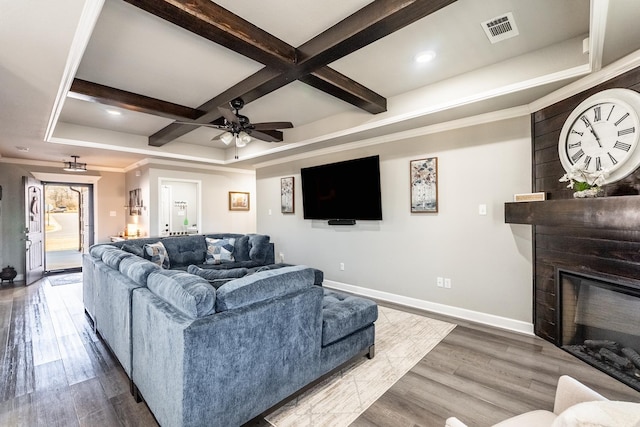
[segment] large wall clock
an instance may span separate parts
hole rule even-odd
[[[581,169],[590,173],[607,170],[609,174],[604,183],[614,182],[627,176],[640,166],[640,151],[638,147],[640,140],[640,93],[627,89],[618,88],[601,91],[584,100],[573,110],[562,127],[558,147],[560,161],[566,171]]]

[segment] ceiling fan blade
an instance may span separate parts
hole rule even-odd
[[[231,111],[225,108],[219,107],[218,106],[218,110],[221,115],[230,123],[239,123],[239,120],[237,116]]]
[[[252,124],[252,125],[255,130],[262,131],[266,130],[285,129],[292,128],[294,127],[292,123],[290,122],[265,122],[261,123],[256,123]]]
[[[254,138],[257,139],[268,142],[282,142],[283,138],[283,132],[276,130],[263,130],[259,131],[257,130],[253,130],[250,135]]]
[[[200,126],[213,128],[220,129],[226,129],[224,118],[221,117],[209,123],[199,123],[188,121],[175,121],[175,123],[180,124],[196,126]]]

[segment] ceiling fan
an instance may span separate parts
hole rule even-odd
[[[215,128],[226,131],[219,136],[213,139],[220,139],[226,146],[235,140],[235,146],[241,148],[246,146],[253,138],[269,142],[282,142],[282,133],[278,129],[294,128],[292,122],[273,122],[251,123],[248,117],[239,113],[244,105],[244,101],[240,98],[235,98],[229,104],[231,109],[218,107],[218,110],[222,116],[219,123],[214,122],[205,124],[189,122],[179,122],[181,123]]]

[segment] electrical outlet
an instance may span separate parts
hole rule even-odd
[[[340,271],[344,271],[345,269],[345,264],[341,262],[339,266],[340,270]]]
[[[279,253],[280,263],[284,263],[285,262],[285,258],[284,253],[281,252]]]
[[[480,204],[478,207],[478,214],[483,216],[486,215],[487,215],[487,205],[485,204]]]
[[[268,209],[268,215],[272,215],[272,209]]]
[[[444,285],[444,281],[443,277],[437,277],[437,282],[436,280],[437,286],[437,287],[441,287],[441,289]]]
[[[444,281],[444,286],[446,289],[450,289],[452,287],[452,283],[450,278],[445,278]]]

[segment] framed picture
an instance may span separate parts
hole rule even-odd
[[[437,176],[437,157],[428,158],[410,161],[411,208],[411,213],[438,213]]]
[[[286,177],[281,179],[281,213],[294,213],[295,208],[294,193],[294,177]]]
[[[248,211],[250,208],[250,201],[249,192],[229,192],[229,210],[236,211]]]
[[[141,188],[136,188],[138,189],[130,190],[129,201],[129,216],[137,216],[141,215],[142,202],[141,197]]]

